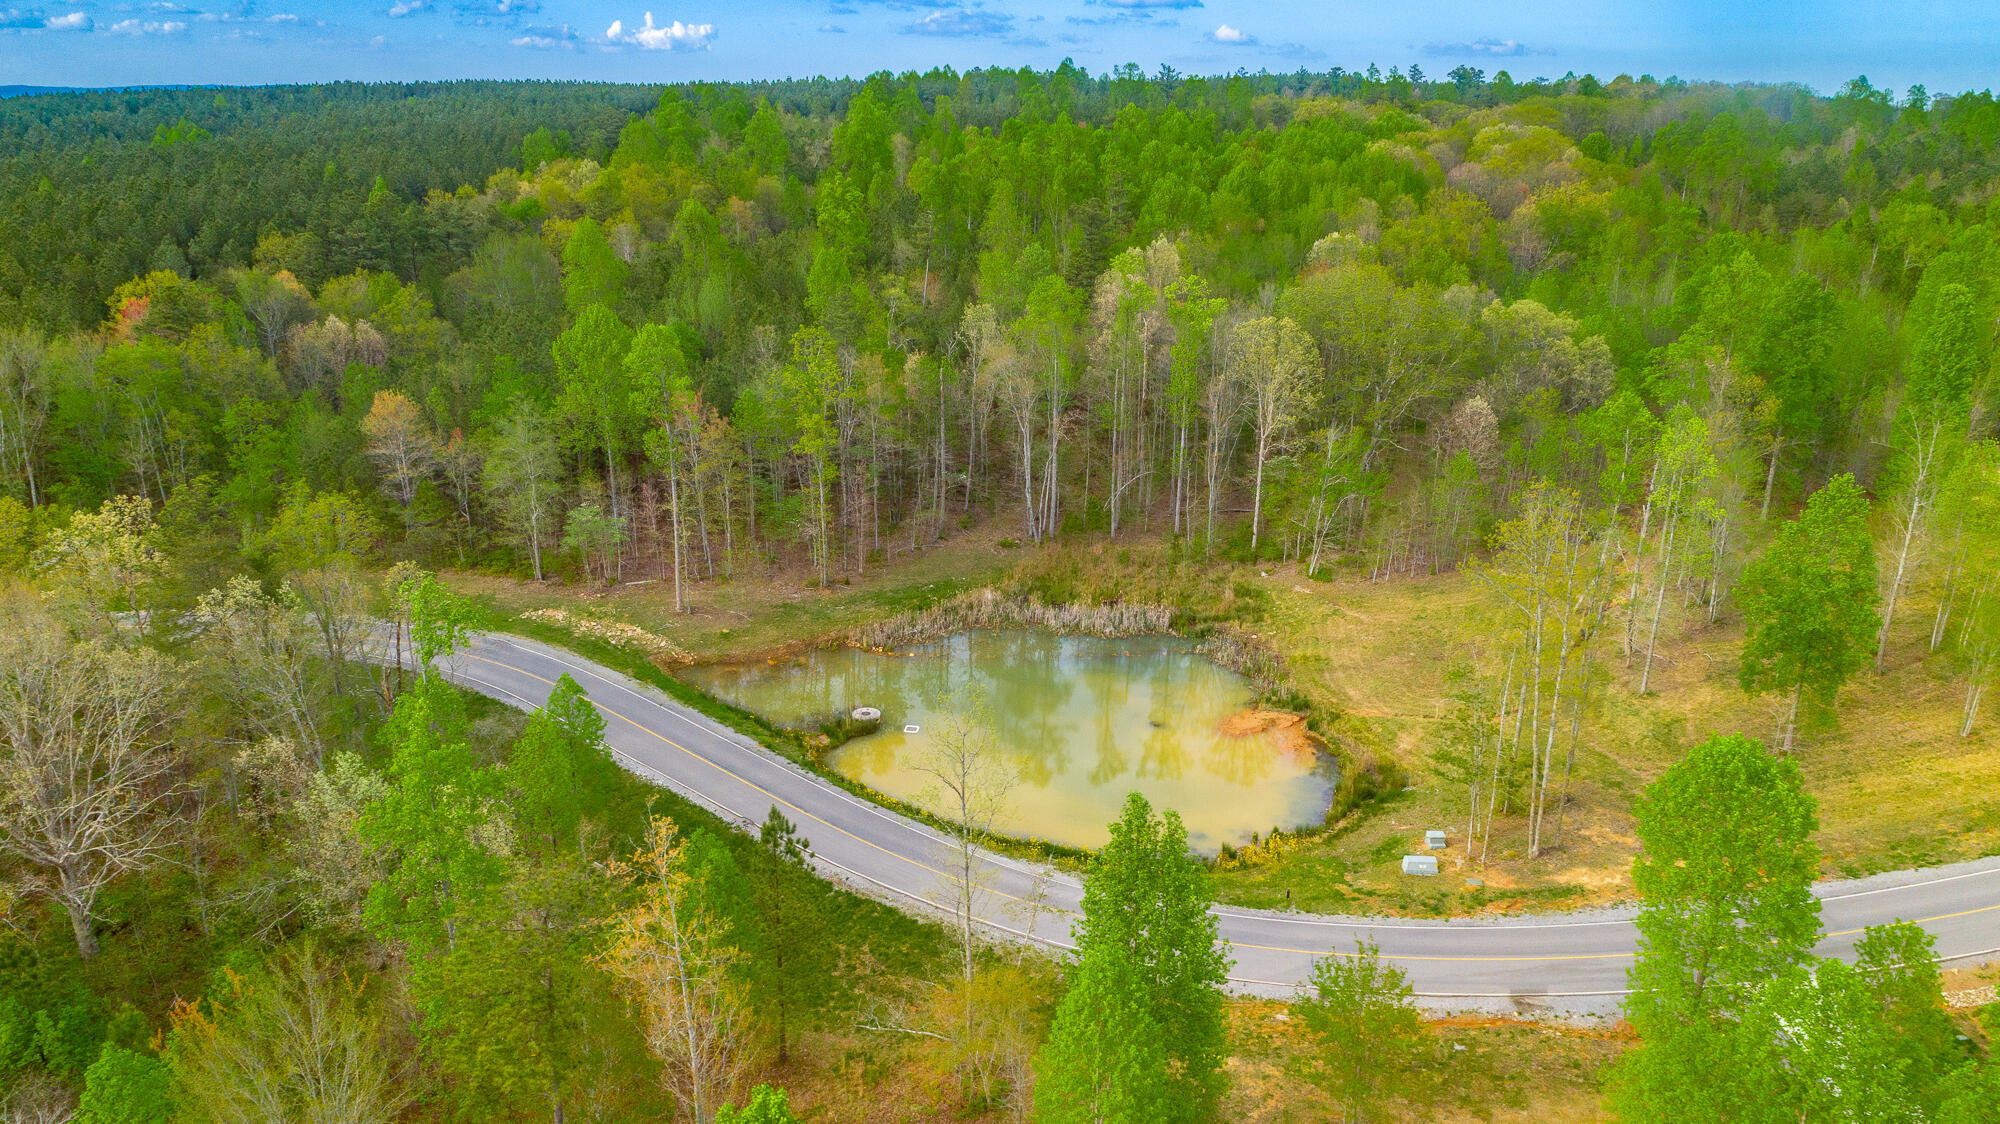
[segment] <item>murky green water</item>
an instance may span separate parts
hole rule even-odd
[[[1225,734],[1224,721],[1250,704],[1253,694],[1246,680],[1196,655],[1190,642],[1174,638],[1095,639],[1026,631],[974,631],[906,653],[885,655],[844,648],[814,651],[787,662],[689,668],[686,676],[711,692],[785,726],[806,726],[866,705],[883,710],[882,732],[848,742],[829,757],[830,766],[885,793],[944,811],[933,780],[917,766],[933,748],[940,715],[963,711],[968,698],[982,699],[995,742],[1018,777],[998,826],[1006,833],[1085,847],[1100,846],[1128,791],[1142,791],[1155,806],[1180,811],[1196,849],[1212,852],[1223,842],[1244,843],[1252,833],[1317,823],[1329,805],[1334,777],[1328,762],[1273,733]]]

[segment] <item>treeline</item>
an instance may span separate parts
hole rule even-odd
[[[339,84],[322,86],[119,90],[18,97],[0,104],[0,321],[84,326],[101,320],[109,293],[124,281],[155,269],[208,278],[255,260],[260,237],[274,231],[311,234],[313,268],[329,276],[360,269],[393,270],[410,279],[443,276],[477,245],[451,214],[425,204],[428,197],[482,184],[494,169],[511,160],[524,137],[540,130],[550,143],[587,155],[608,153],[626,117],[656,101],[659,89],[608,84],[459,82],[440,84]]]
[[[378,182],[364,205],[413,225],[369,244],[413,259],[355,270],[348,235],[304,225],[262,228],[245,264],[149,271],[116,287],[95,327],[14,326],[0,347],[0,483],[17,504],[0,516],[0,556],[27,565],[52,528],[118,494],[144,495],[166,523],[201,522],[267,575],[270,529],[334,496],[354,514],[362,554],[574,580],[670,579],[676,592],[753,567],[796,566],[823,586],[982,522],[1016,539],[1168,532],[1205,555],[1300,561],[1309,575],[1431,573],[1461,565],[1534,496],[1575,495],[1607,578],[1587,632],[1618,619],[1628,663],[1680,626],[1733,615],[1736,577],[1798,501],[1841,474],[1860,484],[1882,552],[1880,659],[1914,594],[1932,625],[1909,645],[1965,660],[1968,729],[1991,666],[1991,450],[1996,264],[1992,102],[1987,95],[1892,97],[1857,80],[1829,99],[1794,88],[1576,81],[1530,89],[1465,73],[1442,83],[1355,74],[1204,80],[1057,73],[914,76],[786,87],[672,89],[603,147],[539,127],[483,186],[410,202]],[[211,144],[192,120],[165,149]],[[1002,103],[1010,114],[993,128],[964,123]],[[588,88],[535,86],[527,92],[582,99]]]

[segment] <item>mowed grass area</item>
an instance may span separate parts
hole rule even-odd
[[[1503,619],[1475,578],[1460,574],[1388,581],[1307,582],[1289,571],[1264,571],[1254,579],[1272,592],[1268,635],[1282,643],[1309,695],[1342,711],[1339,735],[1390,750],[1411,773],[1411,787],[1265,866],[1217,872],[1220,895],[1241,904],[1279,907],[1290,888],[1294,908],[1324,911],[1370,907],[1429,914],[1534,906],[1597,904],[1629,895],[1629,860],[1637,845],[1631,808],[1638,793],[1690,745],[1715,734],[1738,732],[1775,741],[1782,701],[1746,696],[1737,685],[1740,621],[1707,624],[1701,613],[1664,628],[1647,695],[1637,693],[1643,650],[1626,666],[1622,625],[1608,626],[1597,657],[1610,676],[1585,714],[1571,791],[1554,848],[1529,861],[1524,822],[1500,816],[1484,864],[1465,860],[1466,791],[1442,783],[1431,763],[1453,664],[1474,661],[1496,671],[1504,659]],[[1824,874],[1850,876],[2000,853],[2000,718],[1990,717],[1967,738],[1957,736],[1964,688],[1944,653],[1923,658],[1933,606],[1915,597],[1899,619],[1884,671],[1864,670],[1842,694],[1835,728],[1807,733],[1793,753],[1819,806]],[[1419,851],[1427,828],[1445,828],[1452,842],[1435,880],[1400,874],[1400,855]]]
[[[893,561],[825,591],[804,588],[796,571],[759,574],[689,588],[690,614],[673,613],[671,588],[660,581],[604,592],[470,576],[453,577],[453,585],[509,613],[547,607],[637,625],[705,660],[744,659],[808,643],[987,584],[1063,599],[1148,601],[1170,604],[1192,617],[1231,620],[1282,653],[1290,663],[1292,686],[1312,702],[1344,754],[1393,757],[1407,772],[1409,789],[1385,795],[1320,835],[1287,842],[1255,865],[1218,869],[1216,891],[1224,901],[1265,908],[1434,915],[1601,904],[1629,897],[1634,798],[1690,745],[1713,734],[1738,732],[1773,739],[1782,700],[1746,696],[1736,684],[1741,622],[1707,623],[1698,609],[1664,622],[1648,695],[1636,694],[1642,653],[1624,660],[1622,621],[1608,621],[1596,657],[1607,678],[1586,713],[1567,805],[1550,812],[1554,845],[1530,860],[1521,818],[1499,816],[1486,855],[1465,856],[1466,793],[1445,787],[1431,764],[1454,665],[1472,663],[1498,678],[1506,657],[1505,618],[1476,579],[1463,573],[1417,578],[1308,580],[1299,567],[1211,565],[1160,539],[1002,548],[1000,531],[982,528]],[[1826,876],[1851,875],[2000,853],[2000,713],[1990,714],[1969,739],[1956,736],[1964,687],[1944,653],[1923,658],[1932,605],[1907,595],[1884,671],[1864,670],[1842,694],[1837,727],[1807,734],[1794,753],[1819,804]],[[1438,878],[1406,878],[1399,866],[1431,827],[1450,833]]]

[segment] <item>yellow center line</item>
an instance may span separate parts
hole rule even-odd
[[[951,878],[949,874],[859,836],[793,803],[637,721],[591,698],[586,691],[585,699],[602,712],[617,717],[634,728],[674,748],[804,817],[895,859],[942,878]],[[1456,962],[1460,963],[1569,961],[1633,958],[1634,951],[1612,953],[1523,956],[1441,956],[1386,954],[1385,959],[1407,961]],[[1314,950],[1252,944],[1231,940],[1231,947],[1310,956],[1328,955],[1336,950]],[[1912,923],[1919,925],[2000,910],[2000,904],[1916,919]],[[521,668],[467,652],[469,658],[520,674],[553,687],[555,682]],[[1824,937],[1848,936],[1864,932],[1864,928],[1827,932]],[[990,887],[988,892],[1015,902],[1023,902],[1021,898]]]
[[[725,767],[590,697],[586,691],[585,699],[602,712],[617,717],[634,728],[676,749],[771,799],[776,803],[792,809],[800,815],[891,857],[943,878],[950,877],[947,873],[861,837],[802,808]],[[521,674],[553,687],[555,682],[524,669],[482,656],[466,653],[472,659]],[[1022,899],[998,890],[989,890],[995,894],[1018,902]]]
[[[1922,925],[1944,920],[1953,919],[1990,912],[2000,911],[2000,904],[1986,906],[1921,918],[1911,919],[1910,924]],[[1825,937],[1849,936],[1866,932],[1866,928],[1854,928],[1824,934]]]
[[[1631,959],[1634,955],[1633,951],[1619,953],[1538,955],[1450,956],[1383,953],[1381,958],[1402,961],[1472,962],[1532,962],[1612,959]],[[1333,954],[1338,950],[1321,951],[1250,944],[1231,940],[1232,947],[1284,953],[1291,953],[1317,957]]]
[[[585,699],[602,712],[619,718],[627,724],[680,751],[809,819],[891,857],[943,878],[951,875],[863,838],[800,807],[725,767],[592,698],[586,692]],[[1562,960],[1629,957],[1630,953],[1599,956],[1521,956],[1499,957],[1425,956],[1388,954],[1387,959],[1421,961],[1462,962]],[[1314,956],[1326,955],[1333,950],[1307,950],[1250,944],[1230,940],[1231,947]],[[555,682],[521,668],[467,652],[472,659],[524,675],[553,687]],[[990,893],[1019,902],[1021,898],[991,888]]]

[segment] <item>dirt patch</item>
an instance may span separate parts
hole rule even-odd
[[[1236,712],[1224,718],[1218,727],[1218,733],[1228,737],[1245,737],[1268,734],[1279,751],[1288,757],[1307,758],[1318,753],[1318,746],[1306,728],[1304,716],[1284,712],[1254,709]]]

